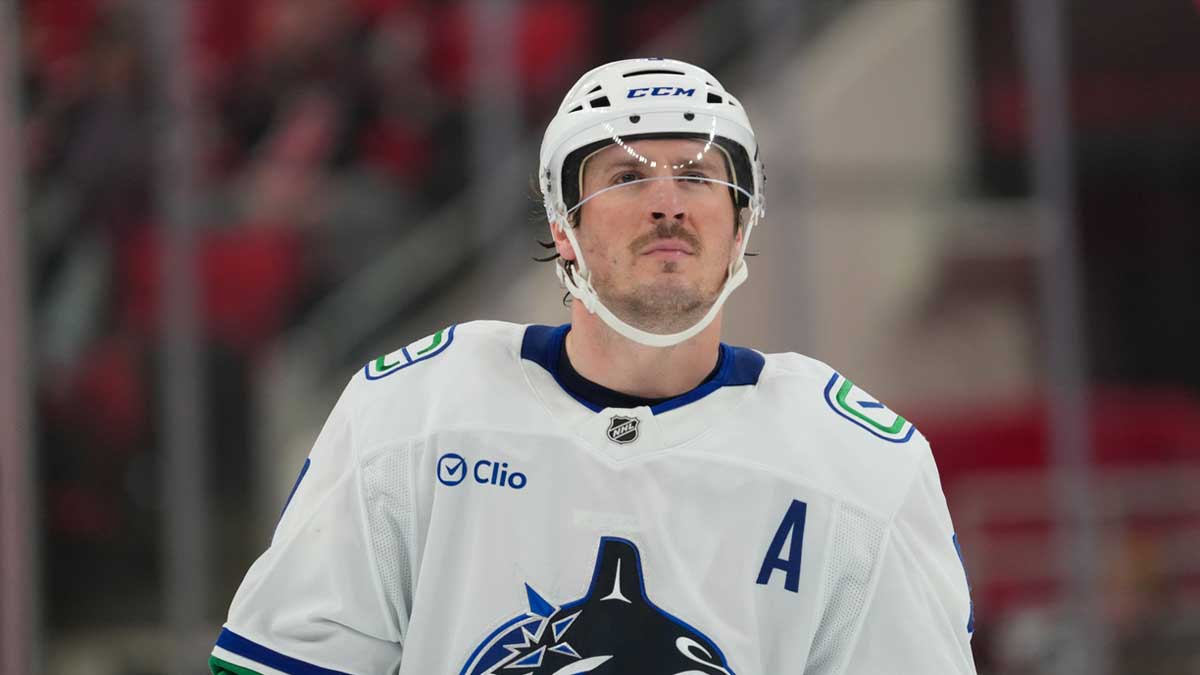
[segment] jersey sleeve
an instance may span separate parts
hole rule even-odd
[[[382,589],[374,559],[359,466],[354,445],[352,382],[336,405],[318,437],[266,551],[251,566],[233,600],[225,624],[212,653],[209,666],[214,674],[285,673],[392,673],[398,670],[402,652],[400,627]]]
[[[932,673],[974,675],[975,669],[970,643],[973,626],[973,615],[966,575],[933,458],[928,453],[891,525],[880,555],[874,588],[865,607],[862,623],[849,651],[845,675],[865,675],[879,673]]]

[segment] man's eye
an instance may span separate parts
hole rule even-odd
[[[641,176],[635,172],[622,172],[616,176],[614,182],[617,183],[626,183],[638,180]]]
[[[682,178],[689,183],[698,183],[705,182],[707,176],[701,172],[691,172],[683,174]]]

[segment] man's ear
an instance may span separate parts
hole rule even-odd
[[[576,260],[576,255],[569,239],[565,233],[562,226],[558,223],[550,223],[550,229],[551,235],[555,245],[556,251],[562,259],[572,261]]]
[[[731,258],[729,262],[732,265],[738,258],[745,232],[745,227],[741,218],[739,218],[736,226],[734,239],[732,248],[731,249]]]

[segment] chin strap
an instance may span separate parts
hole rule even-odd
[[[733,263],[728,267],[726,280],[720,293],[706,314],[694,325],[682,331],[668,334],[651,333],[635,327],[624,321],[603,304],[590,281],[590,273],[582,256],[582,252],[568,219],[569,212],[560,204],[556,206],[546,205],[547,214],[551,221],[560,224],[576,255],[576,269],[568,271],[564,263],[556,264],[556,272],[560,280],[572,296],[581,302],[589,312],[598,316],[613,330],[632,341],[651,347],[670,347],[691,338],[706,328],[716,317],[729,295],[748,278],[748,269],[744,258],[752,230],[763,212],[761,200],[751,196],[750,205],[750,216],[745,228],[738,255]],[[570,210],[575,210],[582,206],[582,202]]]

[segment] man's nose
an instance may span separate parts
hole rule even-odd
[[[651,192],[650,210],[651,220],[658,221],[669,219],[679,221],[684,219],[687,210],[684,199],[679,188],[678,181],[673,179],[654,181],[654,186]]]

